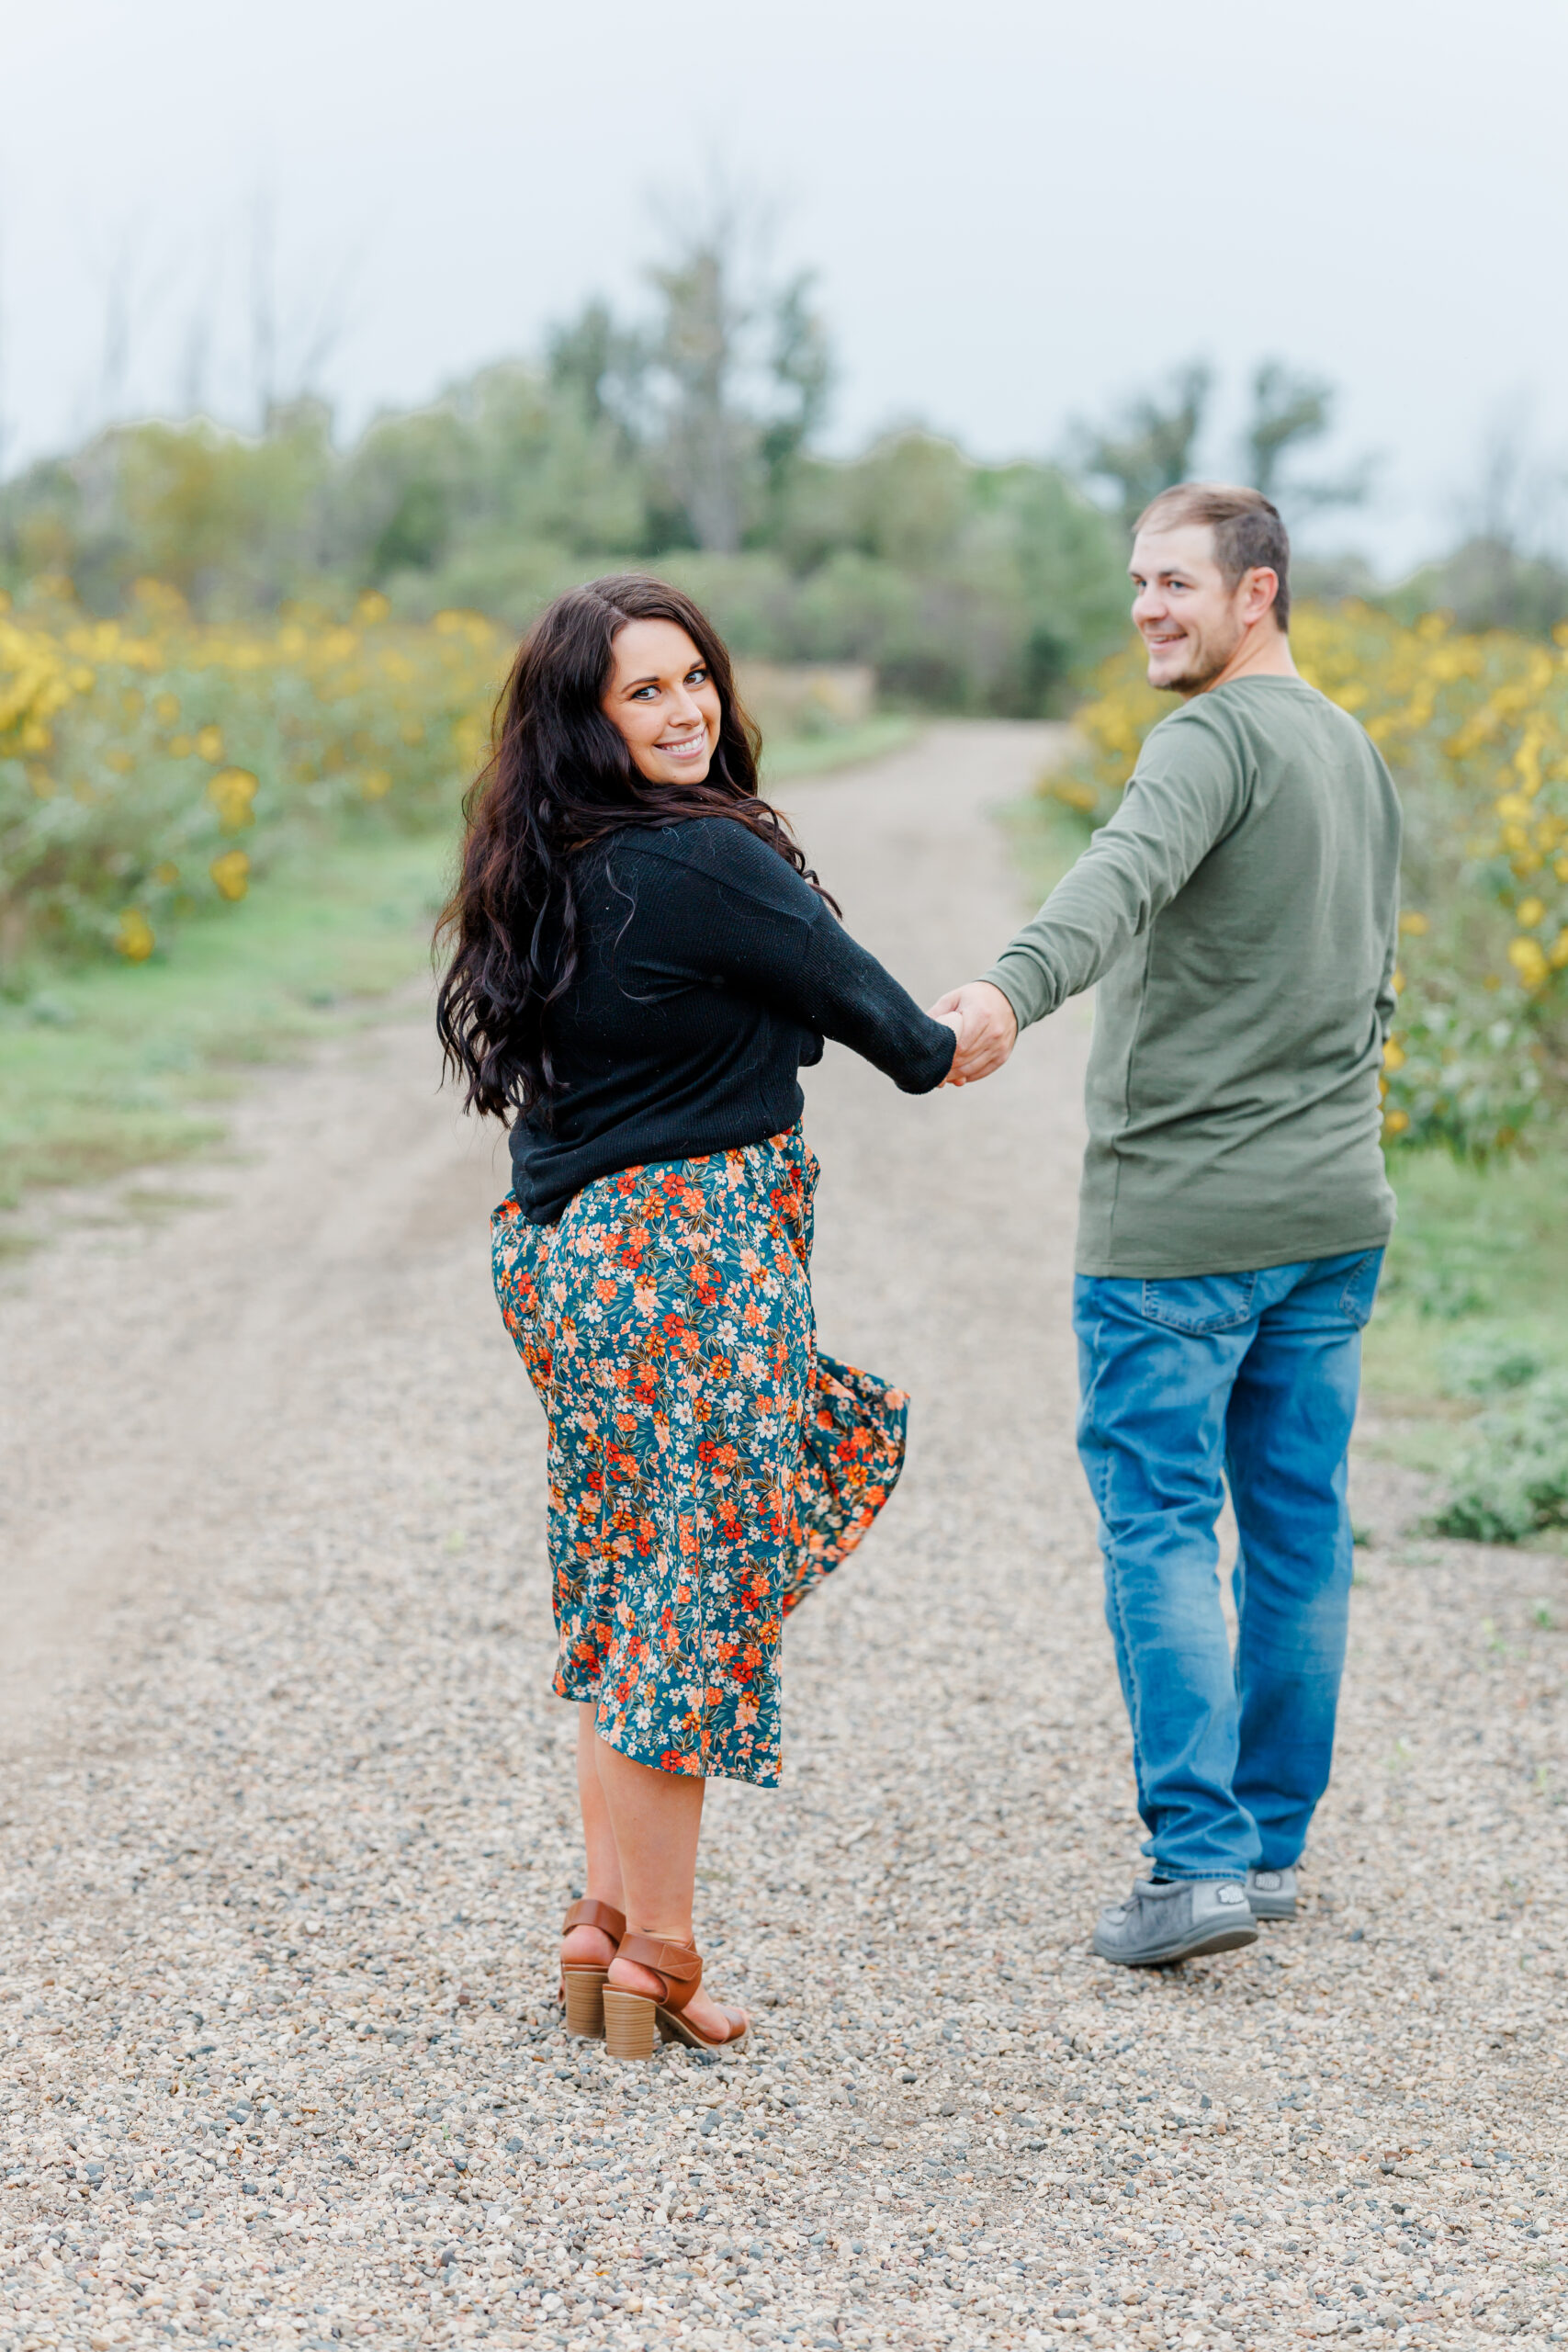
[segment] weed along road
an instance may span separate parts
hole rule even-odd
[[[1088,1951],[1096,1906],[1126,1890],[1138,1835],[1089,1513],[1075,1457],[1068,1301],[1087,1007],[1035,1031],[995,1080],[914,1102],[834,1048],[808,1081],[808,1133],[823,1162],[816,1268],[824,1344],[912,1391],[910,1466],[884,1522],[788,1628],[784,1790],[715,1785],[697,1925],[716,1987],[755,2009],[750,2048],[712,2068],[682,2051],[623,2069],[557,2027],[554,1931],[574,1883],[567,1711],[551,1698],[540,1419],[490,1295],[486,1226],[505,1158],[440,1095],[424,1011],[393,1012],[245,1097],[223,1155],[73,1207],[0,1297],[4,1374],[5,1898],[0,1954],[0,2345],[876,2345],[1422,2343],[1560,2340],[1565,2310],[1563,1708],[1559,1559],[1426,1540],[1409,1479],[1362,1448],[1355,1510],[1368,1527],[1337,1778],[1310,1853],[1305,1916],[1245,1952],[1147,1976],[1111,1971]],[[923,998],[984,967],[1018,917],[1020,888],[987,812],[1023,791],[1048,745],[1043,728],[949,724],[879,764],[784,794],[850,922]]]

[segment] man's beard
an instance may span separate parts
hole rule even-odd
[[[1180,673],[1154,681],[1156,690],[1191,695],[1204,691],[1224,671],[1241,641],[1243,632],[1237,628],[1226,642],[1216,636],[1201,636],[1188,640],[1186,659]]]

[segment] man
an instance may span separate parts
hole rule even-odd
[[[981,1079],[1009,1057],[1019,1031],[1098,981],[1074,1294],[1082,1392],[1078,1446],[1100,1515],[1108,1616],[1129,1716],[1150,1876],[1100,1917],[1093,1948],[1108,1961],[1150,1966],[1253,1942],[1256,1918],[1294,1916],[1296,1863],[1329,1773],[1353,1563],[1345,1484],[1360,1349],[1394,1212],[1381,1158],[1379,1075],[1393,1004],[1400,815],[1389,773],[1359,725],[1299,678],[1289,650],[1289,540],[1275,507],[1255,491],[1190,484],[1160,494],[1139,519],[1130,568],[1151,684],[1181,698],[1148,737],[1119,809],[990,971],[932,1008],[964,1015],[956,1080]],[[1240,1531],[1234,1663],[1222,1611],[1215,1531],[1227,1479]]]

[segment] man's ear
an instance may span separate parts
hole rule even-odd
[[[1255,624],[1271,611],[1277,600],[1279,590],[1279,576],[1273,569],[1267,567],[1255,567],[1248,572],[1244,605],[1244,616],[1248,624]]]

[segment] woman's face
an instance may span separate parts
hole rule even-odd
[[[705,779],[718,739],[721,713],[719,692],[689,634],[677,624],[661,618],[628,621],[614,640],[612,675],[602,707],[624,736],[638,771],[651,782],[671,783]]]

